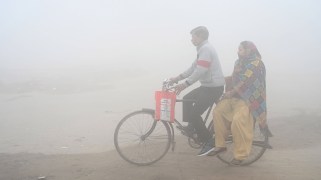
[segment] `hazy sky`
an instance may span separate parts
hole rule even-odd
[[[310,96],[318,94],[321,87],[321,0],[315,0],[238,0],[199,0],[195,1],[177,0],[164,0],[158,1],[144,0],[17,0],[0,0],[0,80],[12,77],[9,73],[21,69],[29,69],[33,71],[66,69],[73,72],[78,70],[116,71],[120,72],[135,71],[158,74],[164,78],[177,75],[191,65],[196,55],[195,49],[190,41],[190,30],[200,25],[207,26],[210,32],[209,40],[215,47],[220,58],[225,75],[229,75],[232,71],[234,62],[237,57],[236,51],[240,42],[244,40],[251,40],[256,44],[262,55],[267,68],[268,90],[272,96],[280,101],[284,98],[303,104],[303,100],[311,99],[306,103],[320,106],[321,97]],[[293,92],[290,97],[289,92]]]
[[[281,70],[305,71],[317,73],[319,70],[321,54],[321,1],[315,0],[301,0],[297,1],[287,0],[279,1],[275,0],[257,1],[253,0],[237,1],[229,1],[201,0],[197,1],[171,0],[153,1],[145,0],[29,0],[0,0],[0,68],[106,68],[111,66],[117,68],[134,66],[141,67],[158,66],[167,63],[178,65],[182,64],[183,69],[191,63],[195,56],[195,51],[190,41],[189,31],[196,26],[203,25],[207,26],[210,32],[210,40],[217,50],[221,59],[223,68],[226,73],[230,73],[236,56],[236,49],[241,40],[250,40],[256,43],[268,67],[273,67],[270,71],[281,72]]]

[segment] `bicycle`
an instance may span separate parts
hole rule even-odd
[[[155,120],[155,110],[143,108],[143,109],[131,113],[122,118],[115,130],[114,135],[114,144],[119,155],[127,162],[141,166],[151,165],[164,157],[171,147],[173,152],[175,149],[175,133],[173,123],[180,130],[182,134],[188,136],[188,143],[190,147],[198,149],[202,147],[202,143],[198,139],[196,133],[190,135],[182,129],[183,125],[174,118],[174,123],[162,120]],[[251,152],[247,159],[243,161],[241,165],[248,165],[253,163],[259,159],[270,146],[268,142],[268,137],[267,133],[261,132],[259,128],[258,123],[254,123],[254,135]],[[218,154],[217,157],[223,162],[228,164],[233,158],[233,139],[231,135],[226,140],[227,151]],[[203,120],[210,132],[215,136],[213,125],[213,119],[208,121],[210,113],[214,105],[214,104],[209,107]],[[169,91],[174,87],[169,87],[168,81],[163,81],[163,91]],[[193,102],[193,100],[188,100],[176,99],[176,102],[181,102],[188,101]]]

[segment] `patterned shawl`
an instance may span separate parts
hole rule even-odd
[[[247,58],[237,60],[235,64],[234,71],[232,77],[232,85],[233,87],[241,84],[238,89],[237,94],[240,97],[249,105],[249,108],[255,120],[259,122],[261,128],[266,127],[266,117],[267,113],[266,100],[266,88],[265,75],[266,75],[264,63],[261,60],[261,56],[254,53]]]

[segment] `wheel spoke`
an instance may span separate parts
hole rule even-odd
[[[131,163],[139,165],[146,165],[154,163],[160,159],[165,155],[168,150],[170,146],[170,129],[167,123],[160,121],[156,122],[153,118],[153,114],[149,112],[138,111],[128,115],[122,119],[116,128],[115,133],[114,140],[115,146],[117,151],[123,159]]]

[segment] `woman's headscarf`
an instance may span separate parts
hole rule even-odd
[[[243,41],[239,44],[246,50],[249,50],[250,54],[249,52],[248,58],[247,56],[246,59],[258,58],[261,59],[261,55],[258,50],[254,43],[250,41]]]

